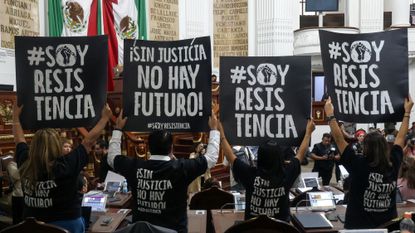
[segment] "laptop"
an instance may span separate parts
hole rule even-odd
[[[91,192],[84,194],[82,201],[82,206],[86,207],[87,206],[91,207],[91,211],[96,212],[105,212],[106,210],[107,195],[102,193]]]
[[[308,192],[309,202],[310,200],[310,206],[312,211],[327,211],[336,209],[335,200],[332,192]]]
[[[388,230],[386,229],[360,229],[362,230],[356,229],[352,229],[354,230],[339,230],[339,233],[388,233]]]

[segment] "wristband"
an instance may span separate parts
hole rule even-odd
[[[123,130],[120,128],[115,128],[112,130],[117,130],[122,132]]]
[[[334,115],[331,115],[327,117],[327,121],[329,122],[334,119],[335,121],[336,119]]]

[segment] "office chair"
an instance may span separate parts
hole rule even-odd
[[[70,232],[62,228],[49,224],[47,224],[43,222],[37,221],[32,217],[30,217],[25,220],[19,224],[8,227],[0,231],[0,233],[20,233],[24,232],[39,233],[68,233]]]
[[[295,227],[286,222],[272,218],[265,215],[259,215],[259,216],[242,222],[238,224],[234,225],[225,231],[225,233],[301,233]]]
[[[221,209],[221,207],[228,203],[234,203],[235,201],[233,194],[214,186],[210,188],[202,191],[195,194],[190,201],[189,209],[194,210],[207,210],[206,233],[214,232],[213,228],[212,218],[210,210],[215,209]],[[230,205],[224,208],[232,209],[234,205]]]

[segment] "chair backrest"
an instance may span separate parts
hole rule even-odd
[[[234,225],[225,231],[225,233],[300,233],[298,229],[291,225],[286,222],[269,217],[265,215],[261,215],[259,216],[242,222]]]
[[[307,202],[307,192],[303,192],[298,195],[290,202],[290,206],[292,207],[307,206],[310,204],[308,203]]]
[[[215,209],[221,209],[222,207],[226,209],[230,209],[234,208],[234,205],[229,205],[223,206],[228,203],[233,204],[235,203],[234,195],[217,187],[214,186],[210,188],[202,191],[195,194],[190,201],[189,209],[196,210],[207,210],[206,221],[206,232],[209,233],[214,232],[214,228],[213,226],[211,212],[208,210]]]
[[[230,203],[234,203],[235,200],[233,194],[216,187],[212,187],[210,188],[202,191],[195,194],[194,195],[191,200],[189,206],[190,209],[197,210],[204,210],[219,209],[225,204]],[[233,204],[232,206],[226,207],[229,208],[234,208]]]
[[[29,217],[30,218],[26,218],[26,220],[16,225],[11,226],[0,231],[0,233],[20,233],[24,232],[39,233],[68,233],[70,232],[62,228],[49,224],[43,223],[45,222],[36,221],[35,218]]]

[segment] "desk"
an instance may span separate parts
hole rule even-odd
[[[219,210],[215,209],[217,210],[211,210],[212,215],[212,219],[215,230],[215,232],[225,232],[227,229],[235,224],[235,221],[243,221],[244,219],[244,212],[240,211],[228,210]]]
[[[93,233],[104,232],[112,232],[120,228],[127,226],[127,222],[125,218],[131,211],[132,210],[127,210],[123,213],[118,213],[120,209],[113,208],[109,208],[106,212],[91,212],[91,221],[89,229],[87,229],[87,232]],[[109,217],[113,218],[112,222],[107,226],[101,226],[100,224],[102,221],[103,216],[104,217]]]
[[[206,210],[187,210],[188,222],[188,232],[191,233],[205,233],[206,231],[206,220],[207,216]]]
[[[130,208],[131,206],[130,207],[131,202],[130,201],[132,197],[132,195],[129,191],[129,193],[116,193],[114,197],[115,198],[108,198],[107,201],[107,208]]]
[[[323,232],[338,232],[338,230],[344,229],[344,224],[340,221],[339,220],[335,221],[330,221],[334,228],[330,229],[303,229],[299,223],[294,219],[296,218],[292,218],[292,224],[296,227],[302,232],[310,233]],[[415,204],[411,202],[405,202],[407,203],[397,204],[397,207],[398,217],[402,217],[404,213],[405,212],[410,211],[414,211],[415,209]],[[339,215],[345,215],[346,209],[346,207],[342,205],[336,205],[336,210],[332,212],[333,214],[333,212]],[[297,212],[310,212],[312,211],[303,207],[299,207]],[[291,212],[292,214],[296,213],[295,208],[291,208]]]

